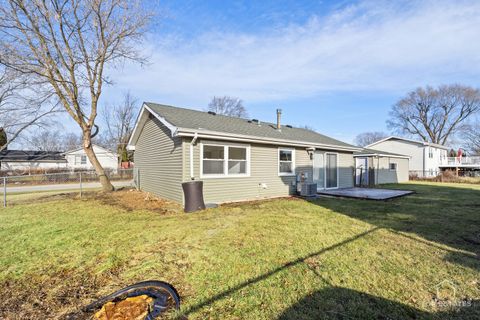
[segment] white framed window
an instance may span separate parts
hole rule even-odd
[[[200,168],[201,178],[211,178],[234,177],[245,177],[250,175],[250,145],[225,144],[207,143],[202,143],[200,146]]]
[[[85,155],[75,155],[75,165],[86,165],[87,163],[87,156]]]
[[[390,162],[389,165],[389,169],[393,171],[396,171],[397,169],[397,163],[393,162]]]
[[[434,152],[432,147],[429,147],[429,158],[432,159],[433,158],[433,154]]]
[[[278,151],[278,175],[281,176],[290,176],[295,175],[295,149],[279,148]]]

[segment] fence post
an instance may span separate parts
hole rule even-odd
[[[3,177],[3,207],[6,207],[7,205],[7,187],[6,183],[7,178],[5,177]]]
[[[80,188],[80,199],[82,196],[82,173],[80,170],[79,174]]]

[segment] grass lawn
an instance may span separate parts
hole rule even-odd
[[[0,319],[64,318],[73,311],[80,318],[88,316],[77,313],[80,307],[103,295],[137,281],[156,279],[167,281],[177,288],[182,298],[182,315],[194,319],[480,319],[480,185],[413,183],[390,187],[416,190],[416,194],[386,202],[346,199],[322,198],[311,202],[295,199],[282,199],[224,206],[193,214],[175,213],[174,209],[161,213],[153,210],[129,208],[94,197],[43,200],[35,204],[21,204],[0,210],[0,292],[2,299],[0,306]]]

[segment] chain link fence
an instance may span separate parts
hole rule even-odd
[[[77,193],[81,197],[83,192],[87,190],[93,190],[101,188],[98,175],[93,171],[81,171],[77,172],[66,172],[58,173],[36,174],[11,175],[5,174],[0,178],[1,184],[1,188],[0,192],[3,204],[3,207],[18,203],[24,203],[33,202],[41,197],[59,194],[70,193]],[[108,171],[106,173],[112,183],[116,188],[133,186],[133,169],[120,169],[122,170]]]

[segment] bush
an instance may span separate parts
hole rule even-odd
[[[474,177],[457,175],[455,171],[451,170],[441,171],[443,172],[434,177],[421,177],[415,172],[411,172],[409,175],[409,179],[412,181],[426,181],[434,182],[457,183],[461,183],[480,184],[480,177]]]

